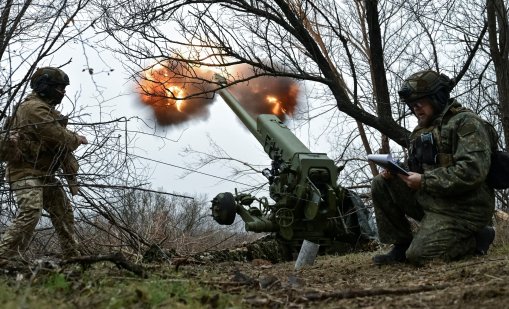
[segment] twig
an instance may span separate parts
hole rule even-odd
[[[428,285],[412,287],[407,287],[395,289],[380,289],[358,290],[349,290],[329,292],[309,292],[304,294],[303,299],[307,301],[315,301],[327,299],[331,298],[338,299],[345,299],[361,297],[367,297],[385,295],[403,295],[416,293],[423,292],[440,290],[445,289],[451,285],[440,285],[432,286]]]
[[[485,274],[486,277],[491,278],[495,280],[504,281],[504,279],[502,278],[487,274]]]
[[[492,258],[488,258],[478,257],[478,260],[468,263],[463,263],[454,267],[449,267],[448,270],[452,270],[468,268],[472,266],[474,266],[484,264],[487,262],[493,262],[506,261],[506,263],[508,259],[507,257],[494,259]]]
[[[148,277],[148,275],[144,268],[139,265],[133,264],[127,261],[122,253],[118,252],[117,253],[108,255],[86,256],[82,256],[76,257],[61,261],[60,264],[62,266],[77,263],[83,265],[88,265],[104,261],[108,261],[114,263],[117,267],[126,269],[132,272],[141,277],[146,278]]]

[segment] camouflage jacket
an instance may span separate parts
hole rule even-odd
[[[416,127],[410,136],[410,157],[420,150],[416,148],[416,141],[425,133],[432,133],[435,151],[434,156],[434,162],[423,163],[419,172],[423,174],[421,187],[417,193],[417,200],[423,207],[425,211],[449,215],[476,223],[489,222],[494,210],[494,190],[486,184],[485,180],[489,170],[492,150],[497,146],[492,132],[488,132],[484,121],[474,113],[464,108],[456,100],[451,100],[442,113],[435,119],[430,127]]]
[[[79,139],[77,135],[65,128],[66,120],[53,106],[47,103],[40,97],[36,93],[32,93],[18,106],[12,121],[12,125],[11,130],[17,131],[18,137],[18,145],[22,153],[22,157],[19,161],[8,162],[7,167],[7,175],[9,181],[15,181],[28,176],[42,176],[54,174],[61,166],[63,159],[79,146]]]

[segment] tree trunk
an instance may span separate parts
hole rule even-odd
[[[499,96],[499,103],[500,119],[503,127],[505,148],[507,149],[509,142],[509,60],[508,56],[509,50],[509,30],[507,13],[505,5],[503,0],[487,0],[487,13],[488,23],[489,43],[491,55],[494,65],[496,76],[496,80]]]
[[[374,92],[375,92],[375,97],[377,104],[377,112],[378,116],[385,120],[390,121],[392,118],[389,89],[388,89],[384,63],[383,50],[380,25],[378,15],[378,0],[366,0],[366,18],[368,27],[369,45],[369,60],[371,64],[371,68]]]
[[[338,109],[355,119],[382,132],[394,141],[404,147],[408,147],[408,142],[407,137],[409,132],[395,122],[391,115],[390,100],[383,62],[383,54],[377,8],[377,1],[373,0],[367,0],[367,6],[374,7],[374,22],[374,36],[378,36],[378,41],[372,49],[375,50],[375,58],[381,58],[376,60],[378,66],[374,71],[377,77],[377,81],[381,85],[375,85],[375,89],[380,88],[375,95],[377,98],[379,109],[376,116],[369,113],[354,104],[348,94],[343,82],[339,79],[335,68],[330,66],[330,64],[322,53],[318,45],[302,23],[302,21],[292,10],[287,1],[279,0],[275,0],[275,2],[283,12],[289,23],[294,29],[295,36],[313,57],[325,78],[337,102]]]
[[[369,47],[369,60],[371,64],[371,74],[377,109],[377,113],[382,122],[393,122],[390,97],[385,71],[384,56],[378,10],[378,0],[365,0],[366,12],[366,19],[368,27]],[[380,131],[383,133],[381,137],[381,146],[380,153],[390,153],[389,141],[388,137],[384,131]]]

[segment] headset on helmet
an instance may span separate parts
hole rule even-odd
[[[31,78],[30,85],[32,89],[42,97],[46,101],[51,104],[59,104],[62,100],[65,95],[65,91],[57,86],[65,86],[69,85],[69,79],[68,75],[59,68],[51,67],[43,67],[37,69],[34,73]]]
[[[441,111],[445,106],[449,98],[449,94],[455,84],[450,78],[443,74],[440,74],[431,70],[425,70],[413,74],[404,81],[398,93],[402,101],[411,107],[411,103],[423,97],[430,97],[437,111]]]
[[[51,67],[43,67],[37,69],[32,76],[31,79],[30,85],[33,90],[37,92],[45,92],[48,88],[52,86],[65,85],[65,86],[69,85],[69,78],[67,74],[59,68]]]

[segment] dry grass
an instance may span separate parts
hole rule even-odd
[[[126,269],[119,269],[108,263],[94,265],[85,269],[68,268],[27,273],[23,276],[3,275],[0,281],[0,302],[14,308],[22,306],[28,307],[36,305],[40,308],[65,307],[105,307],[117,308],[126,307],[199,308],[203,307],[216,308],[383,308],[505,308],[509,300],[509,245],[507,241],[509,225],[504,222],[497,222],[497,239],[488,255],[481,257],[472,257],[452,263],[434,262],[419,268],[404,264],[379,267],[372,264],[371,259],[374,252],[367,252],[337,256],[319,256],[314,265],[295,272],[293,262],[275,264],[265,261],[206,263],[181,265],[177,270],[175,266],[167,263],[142,265],[150,272],[148,279],[136,278]]]
[[[505,212],[498,210],[497,210],[494,217],[495,217],[494,224],[494,225],[496,229],[496,235],[494,243],[497,246],[502,246],[509,245],[509,215]]]

